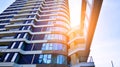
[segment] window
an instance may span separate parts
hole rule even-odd
[[[42,46],[42,50],[61,50],[66,51],[66,46],[62,45],[64,44],[58,43],[43,43]]]
[[[31,64],[31,63],[33,56],[34,55],[21,55],[18,62],[20,64]]]
[[[67,64],[67,58],[63,55],[49,54],[36,54],[33,60],[33,64]],[[28,60],[29,60],[29,59],[28,58]]]
[[[46,63],[51,63],[51,55],[50,54],[48,55],[44,55],[43,58],[43,62]]]
[[[65,56],[62,55],[58,55],[57,58],[57,64],[66,64],[66,60]]]
[[[40,55],[39,58],[38,62],[39,60],[39,63],[42,63],[43,55]]]
[[[59,27],[47,27],[47,31],[58,31],[65,32],[65,33],[69,31],[65,28]]]
[[[0,25],[0,28],[4,28],[5,25]]]
[[[66,41],[67,39],[64,35],[58,34],[46,34],[44,38],[45,40],[49,40],[53,39],[62,40]]]
[[[39,63],[47,63],[47,64],[51,63],[51,61],[52,55],[50,54],[43,54],[45,55],[40,55],[39,57],[39,61],[38,59]]]
[[[0,23],[9,23],[10,20],[3,20],[5,21],[0,21]]]

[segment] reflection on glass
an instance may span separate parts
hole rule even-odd
[[[45,55],[40,55],[39,57],[39,61],[38,59],[39,63],[47,63],[47,64],[51,63],[51,61],[52,55],[50,54],[43,54]]]
[[[63,55],[58,55],[57,58],[57,64],[63,64],[65,59]]]
[[[56,43],[43,43],[42,48],[42,50],[61,50],[65,51],[66,50],[66,46],[62,45],[64,44]]]

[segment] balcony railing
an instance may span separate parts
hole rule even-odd
[[[68,52],[68,56],[69,56],[76,53],[77,52],[81,51],[85,51],[86,45],[84,44],[76,44],[74,47],[69,49]]]

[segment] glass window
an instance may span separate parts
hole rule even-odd
[[[33,59],[33,64],[66,64],[67,60],[65,56],[61,55],[49,54],[39,54],[41,55],[36,54],[34,60]]]
[[[39,63],[47,63],[47,64],[51,63],[51,61],[52,55],[50,54],[43,54],[45,55],[40,55],[39,57],[39,61],[38,59]]]
[[[18,62],[20,64],[31,64],[31,63],[33,56],[34,55],[21,55]]]
[[[65,56],[61,55],[58,55],[57,58],[57,64],[67,64],[67,60]]]
[[[47,37],[47,39],[51,39],[52,38],[52,34],[48,34]]]
[[[51,63],[51,54],[47,55],[47,62],[45,63]]]
[[[46,44],[44,43],[43,42],[42,49],[42,50],[46,50],[45,47],[46,49]]]
[[[44,55],[43,60],[44,63],[46,63],[47,59],[47,55]]]
[[[43,55],[40,55],[39,58],[38,62],[41,63],[42,63]]]
[[[4,28],[5,25],[0,25],[0,28]]]
[[[49,51],[49,43],[46,43],[46,47],[45,45],[47,51],[48,49]]]
[[[44,38],[45,39],[49,40],[52,39],[57,39],[62,40],[66,40],[65,36],[64,36],[60,34],[46,34]]]
[[[57,43],[43,43],[42,46],[42,50],[65,50],[66,48],[66,46],[63,47],[63,44]]]
[[[57,58],[57,64],[62,64],[64,59],[62,55],[58,55]]]
[[[57,44],[57,48],[58,50],[62,50],[63,49],[62,45],[63,46],[62,44]]]
[[[57,45],[57,43],[54,43],[53,45],[53,49],[56,50],[58,50]]]
[[[49,45],[49,49],[52,50],[53,46],[53,44],[51,42]]]

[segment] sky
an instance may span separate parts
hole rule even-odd
[[[95,33],[93,39],[91,47],[91,51],[90,56],[92,56],[95,63],[96,67],[112,67],[111,63],[111,59],[113,61],[114,65],[114,67],[120,67],[120,51],[119,53],[120,49],[120,16],[119,18],[120,14],[120,0],[104,0],[102,6],[100,14],[97,25]],[[78,25],[80,21],[79,18],[80,20],[80,10],[81,0],[69,0],[71,16],[72,19],[71,20],[73,26]],[[0,13],[8,7],[14,0],[0,0]]]

